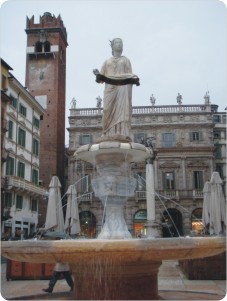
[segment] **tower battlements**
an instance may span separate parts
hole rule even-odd
[[[61,33],[66,44],[67,46],[67,32],[61,17],[60,14],[56,17],[50,13],[49,12],[45,12],[41,17],[40,15],[39,23],[35,23],[34,16],[34,15],[30,18],[27,17],[26,24],[26,30],[25,28],[26,33],[33,33],[38,32],[41,30],[50,32],[52,31],[56,32],[57,31],[61,32]]]

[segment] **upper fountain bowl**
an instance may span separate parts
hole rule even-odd
[[[138,143],[129,142],[111,141],[104,141],[102,142],[93,144],[89,144],[81,146],[74,154],[77,158],[90,163],[95,163],[95,159],[97,154],[100,155],[100,154],[115,153],[124,154],[125,160],[125,161],[132,162],[140,162],[145,160],[153,155],[153,150],[147,148],[143,145]]]

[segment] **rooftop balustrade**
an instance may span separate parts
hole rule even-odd
[[[173,113],[194,112],[211,112],[211,106],[209,105],[164,105],[162,106],[133,106],[132,109],[132,113],[133,115],[140,114],[156,114],[161,113],[159,114],[166,113]],[[102,108],[80,108],[82,109],[75,108],[71,108],[70,111],[70,116],[91,116],[102,115]]]

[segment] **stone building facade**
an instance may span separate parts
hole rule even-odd
[[[180,104],[176,105],[160,106],[140,106],[132,108],[132,124],[131,137],[132,141],[140,143],[148,138],[152,141],[152,146],[157,152],[154,163],[156,202],[156,220],[160,227],[163,236],[189,235],[193,229],[198,234],[205,232],[202,226],[203,186],[205,181],[209,180],[212,173],[216,168],[215,155],[213,114],[217,114],[217,107],[208,103],[196,105],[184,105]],[[91,179],[95,172],[96,167],[76,159],[74,153],[81,145],[94,143],[101,135],[102,128],[101,121],[103,108],[96,108],[71,108],[69,119],[69,147],[67,151],[68,173],[68,185],[76,183],[79,205],[82,234],[88,237],[96,237],[100,231],[103,222],[105,209],[102,205],[100,200],[95,197],[91,185]],[[137,185],[134,197],[129,199],[124,209],[125,218],[130,232],[135,236],[146,234],[143,226],[146,221],[146,190],[145,175],[145,162],[137,163],[131,162],[133,176],[137,179]]]
[[[42,107],[28,91],[13,75],[9,70],[3,73],[2,91],[1,96],[7,100],[5,108],[4,121],[6,125],[5,132],[2,143],[2,156],[1,154],[2,163],[1,176],[2,180],[1,193],[2,214],[1,225],[2,234],[6,240],[10,236],[27,237],[34,234],[37,231],[39,211],[39,204],[47,193],[44,187],[40,186],[39,179],[40,151],[40,120],[44,113],[44,109]],[[0,65],[8,66],[2,59]]]

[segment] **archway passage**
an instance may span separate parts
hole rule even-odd
[[[96,238],[96,218],[94,214],[92,212],[88,211],[83,211],[79,213],[80,224],[81,228],[81,235],[85,237],[86,238]]]
[[[192,231],[194,231],[196,235],[202,235],[204,231],[204,228],[202,220],[202,208],[196,208],[196,209],[192,211],[191,219],[192,225],[191,223]]]
[[[146,223],[147,219],[147,211],[146,209],[142,209],[142,210],[137,211],[134,216],[133,221],[133,226],[134,236],[138,238],[142,237],[142,235],[146,235],[146,233],[144,233],[145,229],[144,228],[144,223]]]
[[[166,210],[165,210],[163,214],[162,223],[162,231],[163,237],[178,237],[183,235],[182,220],[182,215],[180,211],[174,208],[170,208]]]

